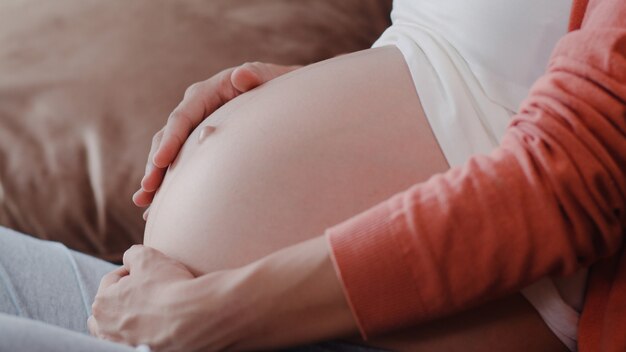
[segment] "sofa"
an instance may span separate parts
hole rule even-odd
[[[39,238],[62,242],[73,249],[115,262],[129,246],[142,241],[144,223],[141,210],[132,204],[131,195],[138,189],[153,134],[161,127],[189,84],[207,78],[225,68],[251,61],[260,61],[287,64],[305,64],[369,47],[388,25],[391,0],[216,0],[210,1],[188,0],[175,1],[157,0],[58,0],[51,2],[36,0],[5,0],[0,3],[0,224]]]

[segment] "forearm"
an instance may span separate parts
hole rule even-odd
[[[331,260],[327,240],[322,236],[279,251],[247,266],[228,272],[229,281],[225,286],[225,294],[229,309],[225,309],[224,313],[242,312],[233,316],[239,323],[232,324],[232,335],[231,348],[235,350],[250,350],[269,349],[355,335],[358,331]],[[206,297],[214,296],[215,278],[209,275],[197,279],[193,285],[193,292],[207,291]],[[205,304],[213,304],[205,300]]]

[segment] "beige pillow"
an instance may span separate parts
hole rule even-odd
[[[179,1],[157,0],[54,0],[2,0],[0,4],[0,224],[42,238],[60,241],[75,249],[111,260],[119,260],[122,252],[133,243],[141,242],[144,224],[140,210],[132,205],[131,195],[138,188],[153,133],[160,128],[188,85],[209,77],[221,69],[248,61],[263,61],[279,63],[307,63],[368,47],[388,24],[390,1],[372,0],[247,0]]]

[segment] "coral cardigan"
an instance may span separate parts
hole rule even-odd
[[[454,313],[516,291],[546,275],[565,275],[574,273],[582,267],[591,266],[585,303],[579,329],[579,347],[581,351],[626,351],[626,258],[623,241],[626,233],[626,0],[592,0],[575,2],[571,19],[571,31],[559,41],[553,52],[546,74],[537,81],[511,123],[499,147],[487,156],[474,156],[464,165],[435,176],[400,193],[364,212],[326,230],[335,267],[344,287],[346,296],[364,337]]]

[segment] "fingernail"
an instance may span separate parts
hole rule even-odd
[[[149,174],[150,174],[155,167],[156,167],[153,162],[148,162],[146,165],[144,172],[144,178]]]
[[[152,158],[152,164],[158,167],[157,160],[157,156],[159,155],[158,150],[154,153],[154,154]]]
[[[132,198],[133,201],[135,201],[136,197],[144,190],[140,189],[138,190],[133,194],[131,198]]]
[[[200,131],[199,138],[199,142],[203,142],[202,141],[216,130],[216,127],[212,126],[206,126]]]
[[[150,208],[148,207],[144,212],[142,216],[144,221],[147,221],[148,216]]]
[[[140,183],[141,189],[145,189],[145,185],[144,184],[146,181],[148,176],[147,174],[143,176]]]

